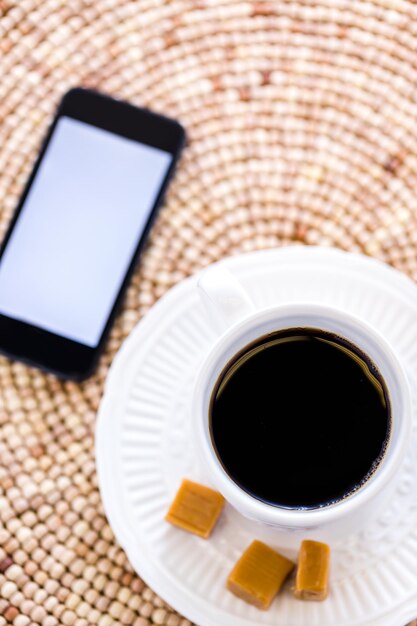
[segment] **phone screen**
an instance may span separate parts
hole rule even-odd
[[[59,117],[53,134],[3,254],[0,266],[0,313],[90,347],[97,346],[161,187],[173,158],[171,153],[121,136],[64,115]]]

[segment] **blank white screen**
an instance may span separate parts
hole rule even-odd
[[[172,160],[172,155],[164,151],[141,144],[68,117],[61,117],[50,142],[0,263],[0,313],[36,326],[92,347],[97,345],[161,185]]]

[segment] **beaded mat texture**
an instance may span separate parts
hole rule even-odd
[[[140,265],[133,279],[96,375],[83,384],[67,383],[23,365],[0,359],[0,626],[67,625],[190,626],[135,575],[106,521],[100,501],[94,463],[94,422],[108,368],[118,347],[142,316],[167,289],[189,274],[226,255],[297,243],[329,245],[378,257],[417,280],[417,3],[401,0],[322,0],[264,1],[180,0],[0,0],[0,235],[4,233],[56,105],[67,88],[82,84],[180,119],[188,131],[188,144]]]

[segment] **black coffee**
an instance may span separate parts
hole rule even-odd
[[[222,372],[211,399],[211,436],[217,454],[226,472],[244,490],[262,501],[288,508],[315,508],[338,501],[352,493],[368,479],[381,461],[389,438],[391,418],[387,389],[382,377],[367,356],[347,341],[330,333],[308,328],[298,328],[273,333],[246,347]]]

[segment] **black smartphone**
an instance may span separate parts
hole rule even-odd
[[[126,285],[161,200],[185,139],[184,129],[178,122],[86,89],[75,88],[64,96],[25,189],[5,239],[0,256],[0,351],[12,357],[38,366],[66,378],[80,380],[92,373]]]

